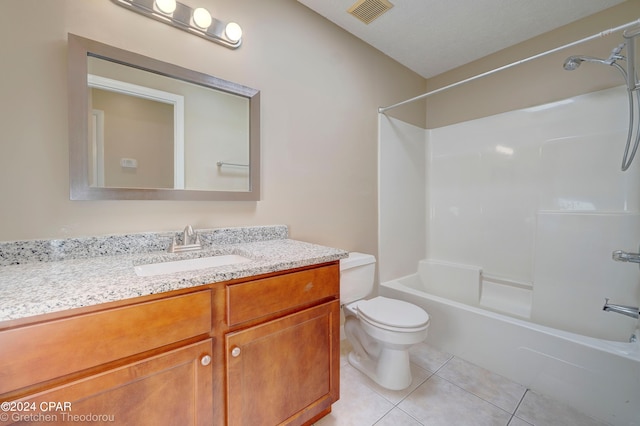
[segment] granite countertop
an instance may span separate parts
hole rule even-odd
[[[10,320],[159,293],[202,285],[339,260],[348,256],[346,251],[289,239],[278,229],[276,233],[271,232],[267,237],[260,233],[261,237],[237,238],[238,229],[242,229],[245,236],[247,228],[235,228],[234,238],[220,242],[220,238],[202,238],[206,250],[195,252],[171,254],[164,251],[155,251],[140,253],[129,253],[125,250],[119,250],[122,254],[108,254],[89,257],[76,255],[56,260],[22,262],[0,266],[0,321]],[[176,273],[144,277],[137,276],[133,268],[138,265],[225,254],[235,254],[250,258],[249,262]],[[80,253],[83,246],[76,241],[74,245]],[[23,244],[20,248],[21,252],[27,251]],[[164,235],[163,239],[171,240],[171,236]]]

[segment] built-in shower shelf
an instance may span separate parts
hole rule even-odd
[[[500,312],[523,318],[530,319],[531,315],[533,299],[533,289],[531,285],[489,276],[483,275],[481,282],[480,301],[480,305],[491,310]]]

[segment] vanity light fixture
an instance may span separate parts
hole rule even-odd
[[[212,23],[212,17],[210,13],[204,8],[199,7],[194,10],[193,11],[192,19],[195,26],[205,31]]]
[[[240,40],[242,36],[242,30],[238,23],[232,22],[231,22],[226,25],[225,29],[225,33],[227,37],[231,40],[236,42]]]
[[[239,25],[234,22],[225,23],[213,17],[207,9],[200,7],[194,9],[175,0],[111,0],[116,4],[151,18],[204,38],[232,49],[238,48],[242,42],[242,31]]]
[[[176,0],[155,0],[155,5],[160,11],[161,12],[168,15],[172,14],[175,10],[177,6]]]

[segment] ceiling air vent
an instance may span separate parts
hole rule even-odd
[[[348,12],[366,24],[368,24],[386,12],[394,6],[388,0],[360,0],[348,9]]]

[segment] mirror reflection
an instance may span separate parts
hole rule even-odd
[[[75,36],[70,34],[70,143],[71,199],[190,199],[259,200],[259,91]],[[81,75],[81,83],[73,82]],[[79,95],[85,99],[74,99]]]

